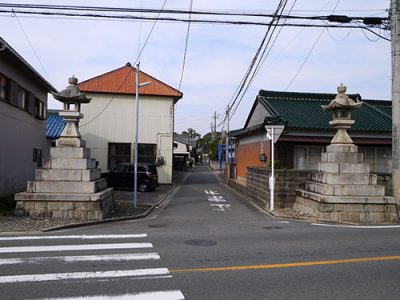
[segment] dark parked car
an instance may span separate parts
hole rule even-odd
[[[106,178],[109,187],[113,187],[117,189],[134,189],[134,163],[121,163],[114,167],[108,172],[100,174],[102,178]],[[155,164],[142,163],[138,163],[138,182],[137,186],[139,191],[143,192],[152,191],[159,185],[158,180],[158,175],[157,170]]]

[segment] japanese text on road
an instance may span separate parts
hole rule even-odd
[[[218,191],[206,190],[204,190],[205,194],[207,195],[207,199],[210,203],[210,205],[213,209],[213,211],[222,211],[231,210],[231,205],[221,196],[220,195]]]

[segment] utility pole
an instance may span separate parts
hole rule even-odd
[[[226,167],[225,169],[227,173],[226,176],[227,182],[230,175],[230,171],[229,152],[229,133],[230,127],[229,129],[230,117],[230,108],[228,105],[226,110],[227,122],[227,131],[226,135],[225,152],[225,161]]]
[[[400,0],[391,0],[391,40],[392,62],[392,181],[393,195],[399,202],[400,196],[400,27],[400,20],[399,18]]]
[[[213,119],[213,124],[211,129],[212,133],[212,140],[215,140],[216,136],[216,124],[217,114],[215,110],[214,113],[212,117]]]

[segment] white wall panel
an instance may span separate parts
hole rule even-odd
[[[87,93],[87,96],[93,99],[88,105],[82,105],[82,112],[85,116],[81,121],[81,126],[80,130],[83,138],[87,143],[87,147],[92,149],[93,157],[99,161],[99,166],[103,171],[107,170],[108,142],[119,143],[132,143],[132,148],[135,138],[135,125],[136,121],[135,104],[135,95],[117,95],[113,97],[111,94]],[[159,167],[160,179],[160,183],[172,183],[172,143],[173,117],[172,113],[173,99],[170,97],[161,97],[141,96],[139,102],[139,143],[144,143],[157,144],[157,153],[165,157],[166,165]],[[168,138],[164,135],[160,139],[160,134],[168,134]]]

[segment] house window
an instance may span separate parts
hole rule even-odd
[[[33,162],[36,162],[37,163],[37,167],[42,167],[42,151],[41,149],[33,148]]]
[[[8,93],[8,80],[4,75],[0,74],[0,99],[5,101]]]
[[[145,163],[155,163],[156,159],[156,144],[138,144],[138,162]]]
[[[29,103],[28,92],[24,89],[20,87],[18,88],[17,99],[17,103],[18,107],[19,107],[24,110],[28,110],[29,108]]]
[[[131,160],[131,143],[109,143],[108,146],[108,169],[112,168],[118,164],[128,162],[132,161]]]
[[[392,165],[392,153],[391,148],[387,147],[359,147],[359,152],[364,154],[364,162],[369,163],[371,172],[382,173],[391,173]]]
[[[47,109],[46,105],[37,98],[35,98],[34,107],[34,117],[41,119],[43,119],[43,120],[47,118]]]
[[[325,147],[321,146],[310,146],[306,145],[302,146],[296,146],[298,145],[294,146],[294,168],[300,170],[317,170],[318,168],[318,163],[320,162],[321,158],[321,154],[324,150]]]

